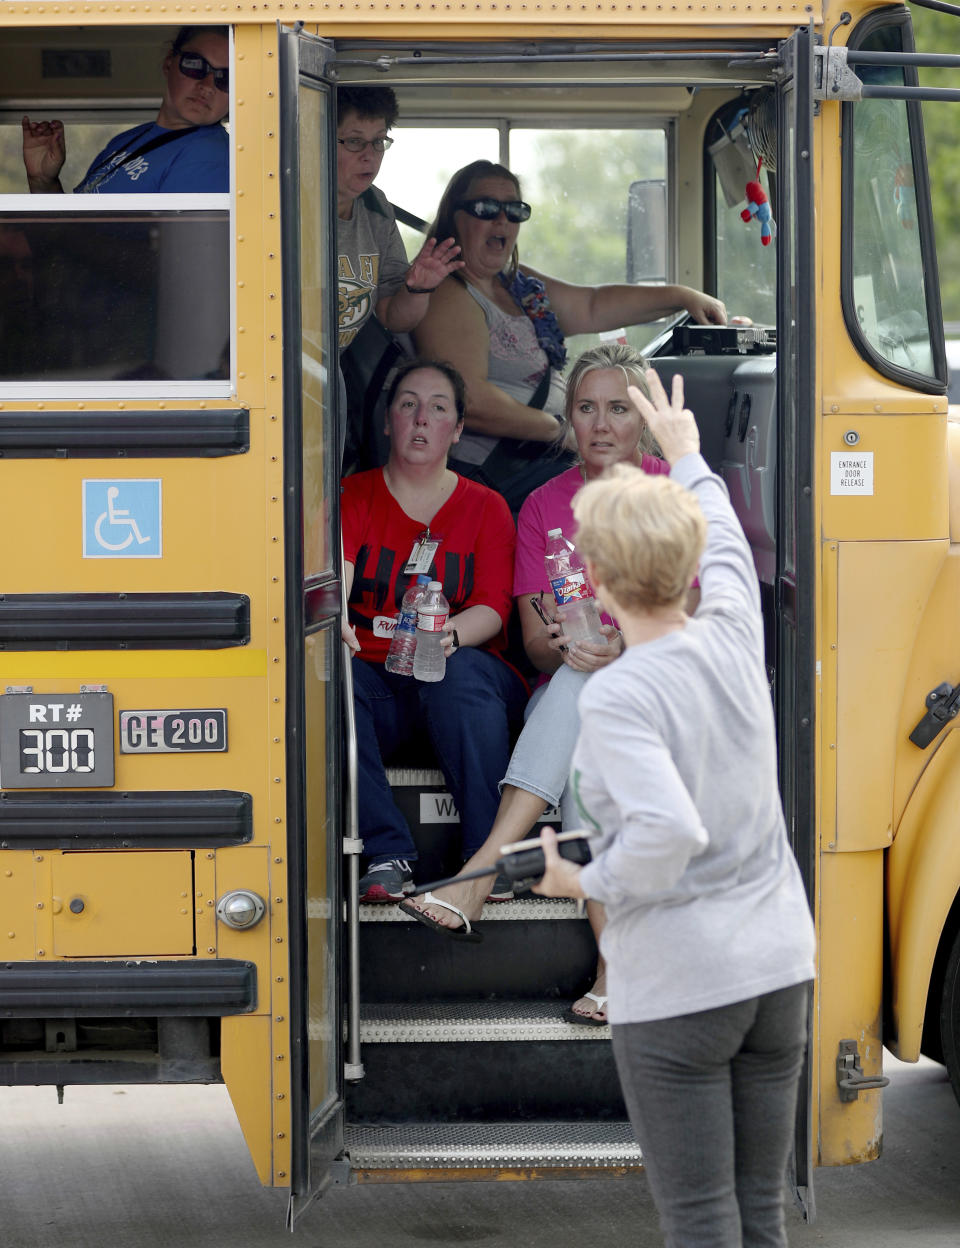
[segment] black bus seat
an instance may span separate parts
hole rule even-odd
[[[662,356],[651,361],[668,390],[675,372],[683,376],[686,405],[695,413],[700,431],[702,454],[712,469],[725,480],[734,506],[752,549],[759,580],[766,585],[774,584],[776,563],[776,358],[774,354],[742,355],[741,354]]]

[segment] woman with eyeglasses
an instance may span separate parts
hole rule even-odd
[[[389,203],[381,191],[373,186],[386,150],[394,143],[388,132],[396,120],[398,109],[395,93],[388,87],[342,87],[337,88],[337,150],[339,347],[341,352],[351,343],[372,314],[393,334],[412,331],[428,309],[429,297],[446,276],[460,267],[459,247],[451,236],[438,244],[436,236],[429,239],[410,265]]]
[[[478,160],[455,173],[445,190],[430,233],[437,237],[453,236],[460,245],[464,268],[442,284],[414,335],[419,352],[451,360],[468,383],[466,428],[453,460],[456,470],[501,492],[515,513],[531,490],[570,467],[571,457],[562,450],[560,415],[564,409],[565,336],[646,322],[670,312],[685,310],[699,323],[726,323],[723,303],[687,286],[575,285],[541,274],[519,262],[517,243],[520,227],[531,215],[531,206],[523,201],[519,179],[504,166]]]
[[[75,187],[75,193],[226,193],[229,189],[229,138],[221,123],[229,109],[229,44],[226,26],[186,26],[179,30],[161,67],[165,82],[160,110],[155,121],[132,128],[115,137],[94,160],[81,183]],[[64,193],[60,175],[66,156],[64,128],[60,120],[33,122],[23,116],[23,157],[31,193]]]

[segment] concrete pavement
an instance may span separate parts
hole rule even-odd
[[[53,1088],[0,1089],[0,1245],[9,1248],[269,1248],[292,1243],[283,1226],[285,1195],[259,1187],[224,1089],[218,1087],[156,1088],[67,1088],[65,1104],[58,1108]],[[481,1248],[580,1248],[589,1243],[658,1248],[662,1243],[643,1177],[635,1179],[530,1183],[385,1185],[333,1189],[304,1218],[294,1243],[304,1248],[428,1248],[440,1245],[477,1245]],[[926,1061],[912,1068],[888,1058],[886,1068],[894,1081],[885,1094],[885,1151],[878,1163],[816,1173],[818,1221],[809,1227],[789,1210],[789,1248],[956,1248],[960,1241],[960,1112],[942,1068]]]

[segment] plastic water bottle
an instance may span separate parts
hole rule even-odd
[[[548,531],[545,555],[545,568],[557,605],[564,608],[565,617],[562,623],[562,632],[573,642],[586,641],[601,644],[606,640],[601,631],[601,620],[592,588],[587,577],[583,562],[572,544],[565,539],[560,527]]]
[[[416,632],[417,624],[417,605],[430,581],[429,574],[420,574],[408,588],[403,598],[399,615],[385,662],[386,671],[409,676],[413,674],[414,657],[417,644]]]
[[[449,605],[442,591],[442,584],[438,581],[431,581],[417,606],[416,648],[412,673],[419,680],[429,682],[441,681],[445,674],[445,656],[442,645],[443,628],[449,615]]]

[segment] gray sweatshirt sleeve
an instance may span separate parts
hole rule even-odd
[[[759,587],[751,550],[732,506],[724,482],[713,473],[700,454],[690,454],[678,461],[671,470],[671,478],[695,494],[708,523],[707,543],[698,572],[701,589],[701,606],[719,607],[726,605],[737,611],[759,617],[760,606]]]

